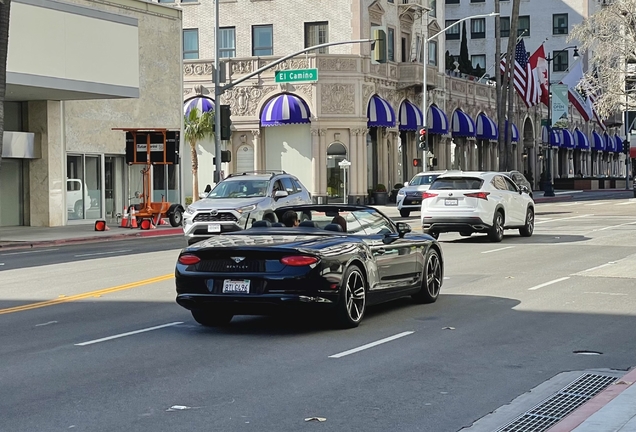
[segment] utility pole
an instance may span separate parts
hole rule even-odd
[[[514,103],[514,97],[515,91],[513,91],[514,83],[514,72],[511,72],[508,88],[508,100],[507,115],[508,123],[506,127],[505,142],[505,171],[510,171],[512,168],[512,122]],[[511,70],[514,70],[515,58],[514,54],[516,51],[516,38],[518,26],[518,21],[520,5],[520,0],[513,0],[511,17],[510,34],[508,44],[508,51]],[[518,142],[517,147],[524,144],[522,142]]]
[[[215,106],[214,110],[215,116],[214,123],[215,155],[215,165],[214,182],[218,184],[221,180],[221,123],[221,117],[220,113],[221,97],[223,91],[220,87],[220,72],[219,68],[220,64],[219,57],[220,53],[219,42],[220,25],[219,18],[219,6],[220,0],[215,0],[215,28],[214,33],[215,53],[214,66],[215,64],[214,79]]]
[[[502,76],[500,68],[501,58],[502,60],[501,47],[500,22],[500,0],[495,0],[495,13],[499,14],[495,18],[495,39],[496,43],[495,52],[495,57],[496,99],[497,120],[499,133],[497,141],[497,145],[499,149],[502,147],[505,125],[505,120],[503,107],[501,103],[503,99],[503,87],[506,81],[507,73]],[[493,170],[500,168],[498,167],[492,167]],[[505,70],[509,70],[507,66]]]

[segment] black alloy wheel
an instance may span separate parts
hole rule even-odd
[[[226,325],[232,320],[233,314],[227,312],[219,311],[196,310],[192,310],[191,313],[195,321],[203,326],[208,327],[217,327],[221,326]]]
[[[443,272],[441,260],[438,252],[434,249],[430,249],[427,254],[422,276],[422,285],[420,291],[412,295],[412,299],[417,303],[424,304],[434,303],[437,299],[439,295],[443,281]]]
[[[366,282],[363,273],[357,265],[351,265],[347,270],[344,275],[340,289],[340,297],[336,312],[337,316],[337,323],[339,328],[353,328],[357,327],[363,318],[366,307]]]
[[[493,224],[488,234],[489,238],[492,242],[502,242],[504,235],[504,217],[503,213],[498,209],[495,213],[493,220]]]
[[[533,233],[534,229],[535,222],[534,219],[534,213],[533,209],[529,207],[526,214],[526,219],[524,227],[520,228],[519,231],[520,235],[524,237],[531,237]]]

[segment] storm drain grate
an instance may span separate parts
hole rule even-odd
[[[495,432],[542,432],[547,430],[576,409],[595,396],[615,381],[615,377],[611,376],[592,374],[585,374],[552,396],[531,409],[510,423]]]

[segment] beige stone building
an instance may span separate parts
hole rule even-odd
[[[253,169],[283,169],[298,176],[318,202],[368,202],[369,192],[381,184],[390,190],[394,185],[408,180],[423,168],[414,166],[414,159],[428,159],[428,169],[497,169],[499,154],[491,128],[496,120],[496,91],[493,86],[476,82],[475,77],[457,76],[445,71],[445,34],[431,41],[426,50],[428,102],[427,121],[431,153],[425,158],[417,146],[417,131],[422,119],[423,44],[424,8],[432,8],[428,16],[428,35],[433,35],[445,26],[443,0],[324,0],[320,2],[298,0],[293,7],[281,0],[260,1],[230,0],[220,2],[220,48],[227,82],[231,82],[283,56],[320,43],[370,38],[372,27],[382,27],[387,33],[388,63],[373,64],[369,44],[341,45],[299,56],[241,83],[224,94],[221,103],[232,106],[233,138],[222,146],[232,152],[232,161],[223,166],[224,174]],[[214,1],[184,2],[174,5],[184,12],[184,100],[186,104],[196,103],[197,97],[213,98]],[[515,97],[513,168],[535,172],[537,143],[540,139],[540,108],[529,110]],[[277,70],[318,69],[318,80],[296,83],[275,83]],[[200,184],[211,183],[213,147],[211,141],[199,145]],[[344,169],[338,164],[345,159],[352,164]]]
[[[141,187],[140,167],[125,165],[125,134],[112,128],[168,128],[180,130],[182,123],[182,93],[181,10],[136,0],[73,0],[64,2],[49,0],[13,0],[11,9],[2,169],[0,173],[0,226],[28,225],[35,226],[58,226],[106,218],[112,222],[127,204],[139,202],[131,198]],[[170,200],[179,201],[180,165],[165,166],[154,166],[152,177],[152,192],[155,200],[164,195]]]

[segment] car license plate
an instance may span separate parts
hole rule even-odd
[[[221,225],[217,223],[215,224],[209,224],[208,227],[208,232],[211,233],[220,233],[221,231]]]
[[[458,204],[458,200],[455,198],[450,198],[452,199],[447,198],[446,200],[445,198],[445,205],[448,206],[457,206]]]
[[[250,285],[250,280],[224,280],[222,292],[224,293],[247,294],[249,293]]]
[[[407,204],[412,205],[420,205],[422,201],[412,200]]]

